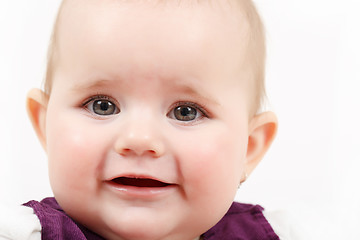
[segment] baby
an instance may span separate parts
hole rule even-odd
[[[259,112],[264,94],[264,76],[265,40],[261,21],[250,0],[207,1],[173,0],[130,1],[122,0],[66,0],[61,4],[49,52],[45,91],[33,90],[28,95],[28,112],[39,139],[48,156],[50,181],[55,198],[49,198],[40,202],[32,201],[24,205],[36,215],[41,228],[42,239],[174,240],[211,239],[279,239],[263,214],[261,207],[233,202],[238,187],[256,167],[269,147],[276,133],[277,121],[273,112]]]

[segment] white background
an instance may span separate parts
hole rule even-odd
[[[256,2],[267,27],[268,48],[267,87],[270,109],[277,113],[279,120],[279,131],[275,142],[263,161],[238,192],[236,200],[260,204],[269,209],[290,209],[312,232],[316,239],[360,239],[355,230],[360,224],[360,195],[359,190],[360,176],[359,131],[360,117],[358,113],[360,100],[360,6],[357,0],[339,1],[335,0],[257,0]],[[32,199],[38,200],[52,195],[48,181],[46,157],[27,118],[25,107],[25,97],[28,90],[34,87],[41,87],[45,67],[47,46],[53,22],[59,1],[39,0],[34,1],[20,0],[0,1],[0,87],[1,91],[0,112],[0,201],[7,203],[22,203]],[[339,230],[329,233],[330,228]]]

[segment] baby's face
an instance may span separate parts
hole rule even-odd
[[[245,25],[240,24],[239,10],[223,5],[200,3],[158,3],[121,3],[111,0],[103,1],[81,0],[68,2],[63,12],[58,31],[58,61],[55,71],[53,86],[47,109],[46,122],[46,150],[48,154],[51,184],[56,198],[67,213],[82,224],[109,239],[193,239],[214,225],[225,213],[232,202],[246,165],[251,92],[246,65],[242,64],[242,54],[245,50],[242,45]]]

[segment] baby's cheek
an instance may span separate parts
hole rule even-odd
[[[100,146],[97,145],[94,139],[98,139],[92,133],[71,127],[67,128],[63,127],[58,129],[59,130],[58,134],[53,134],[51,139],[49,139],[48,151],[50,180],[53,187],[61,191],[64,190],[80,190],[92,186],[94,180],[96,180],[95,176],[97,167],[101,158]]]
[[[233,200],[236,193],[238,183],[240,163],[241,159],[235,160],[237,155],[228,145],[231,143],[221,138],[222,134],[218,136],[211,138],[201,139],[205,142],[199,142],[183,146],[183,149],[187,149],[182,156],[182,171],[184,179],[184,191],[187,199],[191,200],[192,206],[196,209],[201,209],[202,218],[216,222],[225,214]]]
[[[211,194],[219,190],[229,195],[238,180],[241,171],[242,159],[238,144],[235,142],[225,138],[223,134],[219,134],[219,136],[205,138],[203,143],[189,144],[184,159],[186,159],[184,166],[184,172],[187,172],[185,181],[187,181],[195,186],[194,191],[202,191],[203,194]]]

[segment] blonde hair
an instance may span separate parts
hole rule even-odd
[[[54,71],[58,58],[58,52],[57,45],[58,39],[57,34],[58,36],[58,31],[59,21],[63,11],[65,3],[67,2],[67,0],[63,0],[60,5],[55,21],[52,32],[48,48],[47,57],[47,63],[44,82],[43,84],[44,92],[48,95],[50,95],[52,87]]]
[[[265,70],[266,48],[265,32],[262,20],[252,0],[235,0],[239,5],[249,25],[247,51],[246,60],[251,62],[251,69],[253,84],[255,91],[254,101],[253,104],[254,114],[262,108],[266,96],[265,89]],[[58,46],[58,31],[59,20],[62,14],[65,4],[69,0],[63,0],[60,5],[53,29],[53,30],[48,49],[46,73],[44,81],[44,90],[46,94],[50,95],[52,87],[54,73],[58,58],[57,46]]]
[[[248,39],[248,48],[247,50],[248,54],[248,58],[251,62],[254,86],[255,91],[254,104],[254,114],[258,111],[260,111],[264,104],[266,98],[265,81],[266,57],[266,43],[265,28],[262,20],[252,0],[240,0],[242,6],[245,10],[245,15],[250,27]]]

